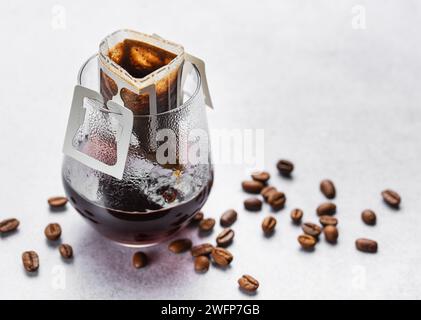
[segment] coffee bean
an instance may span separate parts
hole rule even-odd
[[[264,184],[262,182],[258,181],[250,180],[251,181],[246,181],[242,182],[242,187],[245,192],[250,193],[256,194],[260,193],[263,188],[264,188]]]
[[[68,244],[61,244],[59,247],[59,251],[62,257],[66,259],[69,259],[73,257],[73,251],[72,247]]]
[[[11,219],[6,219],[0,222],[0,233],[5,233],[13,231],[17,229],[20,223],[19,220],[18,220],[14,218],[9,218]]]
[[[199,256],[194,259],[194,268],[196,272],[204,272],[208,271],[210,264],[209,258],[206,256],[202,256],[204,255],[200,256]]]
[[[184,238],[182,239],[178,239],[173,241],[168,245],[168,249],[172,252],[177,254],[182,253],[191,249],[192,245],[192,243],[190,239]]]
[[[334,203],[328,202],[324,202],[326,203],[322,203],[317,209],[317,213],[319,216],[328,215],[332,215],[336,213],[336,206]]]
[[[220,266],[225,267],[229,265],[232,262],[233,258],[232,254],[227,250],[223,248],[217,247],[213,249],[211,255],[215,263]]]
[[[268,172],[262,171],[258,171],[260,172],[255,172],[251,174],[251,176],[253,180],[261,182],[265,184],[270,178],[270,174]]]
[[[265,186],[267,187],[263,188],[260,194],[261,194],[266,202],[267,202],[269,197],[272,193],[277,192],[277,189],[275,187],[271,186]]]
[[[191,255],[194,257],[196,257],[204,255],[210,255],[214,247],[212,244],[208,243],[202,243],[204,244],[197,245],[191,248]]]
[[[252,197],[254,198],[249,198],[244,201],[244,206],[246,210],[253,211],[257,211],[261,210],[262,206],[262,202],[260,199],[256,198]]]
[[[47,225],[44,231],[44,233],[48,240],[54,241],[59,239],[61,235],[62,231],[60,225],[57,223],[51,223]]]
[[[280,174],[285,176],[289,176],[292,172],[294,168],[294,167],[293,163],[287,160],[279,160],[277,164],[277,168]]]
[[[145,267],[148,263],[148,259],[146,254],[143,252],[139,251],[135,253],[132,258],[132,262],[133,266],[137,269]]]
[[[292,210],[290,215],[292,220],[295,224],[299,224],[301,222],[303,215],[303,211],[300,209],[297,208]]]
[[[61,207],[65,206],[67,204],[68,200],[66,197],[60,196],[56,196],[54,197],[50,197],[48,200],[48,204],[52,207],[54,208]]]
[[[35,272],[39,267],[39,259],[38,254],[34,251],[27,251],[22,254],[22,259],[23,265],[26,271],[31,272]]]
[[[229,228],[230,229],[224,229],[217,237],[216,241],[219,247],[226,247],[230,244],[232,243],[235,234],[233,230]]]
[[[239,280],[238,278],[238,283],[241,289],[242,289],[248,292],[254,292],[258,289],[259,285],[259,283],[256,279],[249,275],[243,275]]]
[[[326,198],[331,199],[333,199],[334,198],[336,194],[336,190],[334,185],[332,181],[327,179],[320,182],[320,189],[323,194],[324,194]]]
[[[376,241],[368,239],[361,238],[356,240],[356,248],[360,251],[368,253],[376,253],[378,249],[378,245]]]
[[[196,213],[193,217],[191,221],[193,223],[198,223],[203,220],[204,216],[203,212],[200,211]]]
[[[321,216],[319,219],[320,224],[324,226],[324,227],[327,226],[331,225],[333,226],[337,226],[338,222],[338,221],[335,217],[329,216]]]
[[[215,223],[215,219],[211,218],[206,218],[208,219],[204,219],[199,223],[199,227],[200,231],[205,232],[210,232],[214,227]]]
[[[270,194],[268,198],[268,202],[272,209],[274,210],[278,210],[282,209],[285,205],[286,199],[285,193],[277,191],[279,192],[274,192]]]
[[[371,210],[367,209],[363,211],[361,215],[363,222],[367,224],[368,225],[375,225],[376,223],[376,214]]]
[[[323,230],[325,238],[328,242],[332,243],[336,243],[339,235],[338,233],[338,229],[334,226],[330,225],[327,225]]]
[[[236,221],[237,217],[237,212],[231,208],[223,213],[220,219],[220,222],[221,226],[225,227],[229,227],[230,226]]]
[[[390,206],[394,208],[398,208],[400,204],[401,200],[401,198],[399,194],[395,191],[388,189],[386,190],[384,190],[381,194],[385,202]]]
[[[269,216],[265,218],[262,223],[262,229],[265,234],[269,234],[273,233],[274,230],[277,223],[277,221],[274,217],[270,216]]]
[[[310,235],[304,234],[305,235],[301,235],[298,237],[298,241],[302,248],[306,250],[310,250],[314,248],[317,242],[316,238]]]
[[[322,230],[321,227],[315,224],[310,222],[307,222],[302,224],[302,229],[305,234],[312,236],[316,238],[319,236]]]

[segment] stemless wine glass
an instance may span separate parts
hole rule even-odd
[[[189,223],[192,217],[199,211],[206,201],[213,183],[213,167],[211,162],[205,101],[201,84],[201,76],[199,71],[192,63],[182,89],[182,104],[177,108],[155,115],[133,115],[133,125],[123,175],[120,179],[85,164],[70,156],[65,155],[62,168],[62,178],[66,194],[76,211],[95,229],[102,235],[119,243],[130,246],[145,246],[158,243],[171,236]],[[122,131],[120,119],[122,115],[114,110],[110,110],[104,103],[90,99],[83,99],[83,107],[86,111],[81,125],[72,139],[72,144],[75,149],[107,165],[114,165],[118,159],[117,145],[121,137]],[[78,84],[99,93],[98,58],[96,54],[82,66],[78,78]]]

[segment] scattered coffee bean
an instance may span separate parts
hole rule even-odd
[[[234,232],[232,229],[228,228],[229,229],[224,229],[217,237],[216,241],[218,246],[222,247],[226,247],[230,244],[231,244],[234,238],[235,233]]]
[[[332,181],[327,179],[325,180],[323,180],[320,184],[320,188],[321,192],[325,195],[325,197],[329,199],[333,199],[334,198],[336,194],[336,190],[334,185]]]
[[[394,208],[398,208],[400,204],[401,200],[401,198],[399,194],[395,191],[388,189],[386,190],[384,190],[381,194],[385,202],[390,206]]]
[[[203,220],[204,216],[203,212],[200,211],[196,213],[193,217],[191,221],[193,223],[198,223]]]
[[[56,208],[65,206],[67,204],[68,200],[66,197],[60,196],[54,196],[56,197],[51,197],[48,199],[48,203],[51,207]]]
[[[73,251],[72,247],[68,244],[61,244],[59,247],[59,251],[62,257],[66,259],[69,259],[73,257]]]
[[[277,168],[280,174],[285,176],[289,176],[292,172],[294,170],[294,166],[293,163],[287,160],[279,160],[277,164]]]
[[[221,226],[225,227],[229,227],[230,226],[236,221],[237,217],[237,212],[231,208],[223,213],[220,219],[220,222]]]
[[[14,218],[9,218],[11,219],[6,219],[0,222],[0,233],[5,233],[13,231],[17,229],[20,223],[19,220],[18,220]]]
[[[203,255],[201,256],[197,256],[194,260],[194,268],[196,272],[204,272],[208,271],[210,264],[209,258],[207,256],[203,256]]]
[[[262,223],[262,229],[265,234],[269,234],[273,233],[274,230],[277,223],[277,221],[274,217],[270,216],[269,216],[265,218]]]
[[[338,222],[337,218],[330,216],[321,216],[319,219],[320,224],[325,227],[330,225],[333,226],[337,226]]]
[[[336,206],[334,203],[328,202],[326,202],[322,204],[317,208],[317,213],[319,216],[328,215],[332,215],[336,213]]]
[[[315,224],[310,222],[307,222],[302,224],[302,229],[305,234],[312,236],[316,238],[319,236],[322,231],[321,227]]]
[[[242,289],[248,292],[254,292],[258,289],[259,285],[259,283],[256,279],[249,275],[243,275],[239,280],[238,278],[238,283],[241,289]]]
[[[173,241],[169,244],[168,249],[172,252],[177,254],[182,253],[191,249],[192,245],[192,243],[190,239],[184,238],[182,239],[178,239]]]
[[[233,258],[232,254],[227,250],[223,248],[217,247],[213,249],[211,255],[215,263],[220,266],[225,267],[229,265],[232,262]]]
[[[356,248],[360,251],[368,253],[376,253],[378,249],[378,245],[376,241],[368,239],[361,238],[356,240]]]
[[[47,225],[44,231],[44,233],[48,240],[54,241],[59,239],[61,235],[62,231],[60,225],[57,223],[51,223]]]
[[[261,182],[265,184],[270,178],[270,174],[269,173],[264,171],[259,171],[261,172],[255,172],[251,174],[251,176],[253,180]]]
[[[204,255],[210,255],[214,247],[212,244],[208,243],[202,243],[204,244],[197,245],[191,248],[191,255],[194,257],[196,257]]]
[[[260,199],[253,197],[254,198],[249,198],[244,201],[244,206],[246,210],[253,211],[257,211],[261,210],[262,206],[262,202]]]
[[[200,221],[199,226],[200,231],[205,232],[210,232],[214,227],[215,223],[215,219],[211,218],[206,218],[208,219],[202,219],[204,220]]]
[[[292,220],[295,224],[299,224],[301,222],[303,215],[303,211],[300,209],[297,208],[292,210],[290,215]]]
[[[139,251],[134,254],[132,258],[132,262],[133,266],[137,269],[145,267],[147,265],[148,261],[147,255],[143,252]]]
[[[242,182],[242,187],[245,192],[250,193],[256,194],[260,193],[263,188],[264,188],[264,184],[261,182],[253,180],[249,180],[251,181],[246,181]]]
[[[329,243],[336,243],[339,235],[338,232],[338,228],[337,230],[336,226],[331,225],[327,225],[323,230],[325,238]]]
[[[361,215],[363,222],[367,224],[368,225],[375,225],[376,223],[376,215],[373,210],[367,209],[363,211]]]
[[[272,193],[277,192],[277,189],[275,187],[271,186],[266,186],[266,187],[262,189],[261,194],[266,202],[267,202],[269,197]]]
[[[277,191],[279,192],[274,192],[270,194],[268,198],[268,202],[272,209],[275,210],[279,210],[285,207],[286,198],[285,193]]]
[[[38,254],[34,251],[27,251],[22,254],[22,259],[23,265],[26,271],[31,272],[35,272],[39,267],[39,259]]]
[[[301,234],[298,238],[298,241],[302,248],[306,250],[310,250],[314,248],[317,242],[316,238],[313,237],[313,236],[306,234],[302,235]]]

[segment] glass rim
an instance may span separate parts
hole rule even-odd
[[[153,118],[169,114],[174,112],[178,112],[187,107],[191,105],[197,97],[200,90],[201,84],[201,78],[200,73],[198,69],[194,63],[188,62],[192,64],[194,70],[197,77],[197,84],[195,89],[193,93],[186,101],[176,108],[159,113],[155,114],[140,115],[134,114],[133,115],[134,118]],[[98,58],[99,54],[95,53],[86,60],[83,64],[79,70],[77,77],[77,85],[84,86],[82,83],[82,76],[86,71],[85,69],[93,60]],[[103,107],[96,108],[102,112],[112,114],[121,115],[120,113],[107,109]],[[88,88],[91,89],[93,88]]]

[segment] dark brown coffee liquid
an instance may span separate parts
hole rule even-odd
[[[193,198],[174,206],[165,207],[157,210],[151,210],[142,207],[143,199],[136,199],[136,195],[131,194],[126,196],[119,194],[122,198],[120,203],[127,203],[128,209],[121,208],[118,210],[100,206],[87,200],[87,199],[81,196],[63,179],[64,188],[67,196],[78,213],[83,217],[100,233],[104,236],[112,240],[128,245],[146,245],[159,242],[169,237],[187,225],[196,212],[200,210],[206,201],[210,192],[213,182],[213,175],[212,175],[206,186]],[[136,211],[133,211],[133,204],[137,205]],[[119,190],[115,190],[116,196]]]

